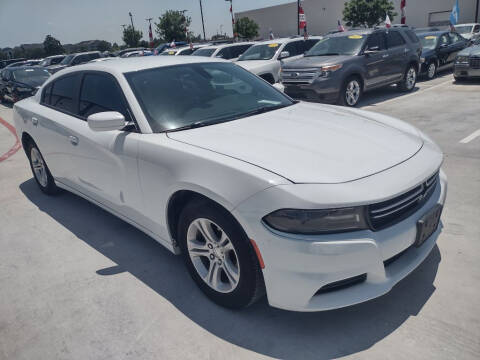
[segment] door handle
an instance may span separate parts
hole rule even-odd
[[[70,141],[72,145],[77,145],[79,140],[78,141],[78,137],[74,136],[69,136],[69,141]]]
[[[39,125],[38,124],[38,118],[34,117],[32,117],[31,121],[32,119],[32,124],[35,126]]]

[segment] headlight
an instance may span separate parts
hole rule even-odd
[[[18,87],[15,89],[19,92],[30,92],[34,89],[30,88],[22,87]]]
[[[321,71],[320,77],[321,76],[327,76],[332,72],[336,71],[342,68],[343,65],[341,64],[338,64],[334,65],[322,66]]]
[[[369,228],[365,218],[365,207],[351,207],[346,208],[315,210],[282,209],[271,213],[263,218],[263,221],[269,226],[276,230],[287,233],[300,234],[320,234],[338,232],[344,232],[365,229]]]
[[[420,58],[420,63],[425,63],[425,60],[427,60],[423,57]]]
[[[465,56],[458,56],[456,59],[456,63],[463,64],[468,64],[469,62],[469,57]]]

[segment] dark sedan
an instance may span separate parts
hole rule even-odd
[[[34,95],[38,89],[51,75],[46,69],[39,67],[21,66],[23,67],[12,67],[3,69],[0,74],[0,101],[4,101],[16,102],[27,97]]]
[[[421,74],[426,76],[429,79],[433,79],[436,75],[438,71],[453,67],[455,59],[458,53],[469,45],[468,41],[456,32],[442,31],[436,31],[417,34],[417,35],[421,42],[423,47],[421,58]]]
[[[457,81],[468,78],[476,78],[480,79],[480,44],[478,45],[472,46],[461,51],[458,55],[455,61],[454,72],[454,77]]]

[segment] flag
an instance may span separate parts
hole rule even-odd
[[[343,32],[345,32],[345,29],[342,24],[340,20],[337,20],[338,26],[338,31]]]
[[[391,28],[391,21],[388,14],[387,13],[385,21],[385,25],[387,29]]]
[[[459,4],[458,0],[456,0],[456,2],[452,9],[452,11],[450,15],[450,24],[453,26],[457,24],[459,19]]]
[[[300,4],[299,7],[298,11],[299,17],[299,27],[300,29],[304,29],[306,26],[307,25],[306,18],[303,8]]]
[[[152,49],[154,45],[153,40],[153,35],[151,26],[151,22],[149,25],[149,34],[150,46]]]
[[[405,10],[406,4],[406,0],[401,0],[400,8],[401,10],[401,24],[406,24],[406,15]]]
[[[175,40],[172,40],[171,44],[170,42],[170,47],[173,48],[175,48],[176,47]]]

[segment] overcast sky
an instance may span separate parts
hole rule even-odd
[[[153,17],[154,21],[158,22],[158,18],[165,10],[187,10],[187,14],[192,18],[191,30],[197,34],[201,33],[201,20],[198,0],[0,0],[0,47],[10,47],[25,43],[42,43],[48,33],[64,43],[74,43],[84,40],[100,39],[121,44],[122,25],[131,23],[127,12],[132,11],[135,28],[143,31],[144,39],[148,39],[148,28],[146,18]],[[205,25],[207,37],[217,33],[223,24],[223,30],[231,34],[231,20],[229,10],[229,2],[222,0],[202,0],[203,5]],[[292,0],[233,0],[234,11],[241,11],[285,3],[292,2]]]

